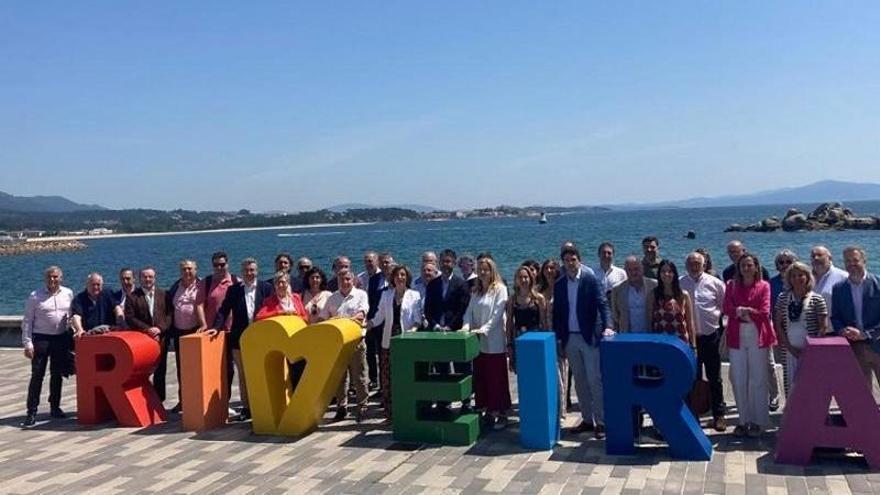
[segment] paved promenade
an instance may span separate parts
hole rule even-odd
[[[371,404],[371,419],[360,425],[350,421],[325,424],[316,432],[302,439],[253,436],[248,422],[201,434],[180,431],[179,417],[172,416],[168,424],[145,429],[78,426],[74,419],[48,421],[47,379],[37,427],[24,432],[18,425],[23,416],[29,365],[19,349],[0,349],[0,493],[218,493],[322,493],[363,495],[377,493],[618,493],[817,494],[880,493],[880,473],[870,473],[861,457],[823,458],[808,468],[773,464],[774,435],[739,441],[729,433],[709,435],[716,449],[710,462],[671,462],[664,447],[646,446],[638,457],[613,457],[604,455],[604,443],[586,435],[575,437],[566,436],[552,452],[530,452],[519,448],[516,423],[504,432],[486,434],[472,447],[447,447],[395,443],[376,404]],[[62,408],[75,412],[75,387],[73,379],[65,381]],[[568,425],[578,423],[575,414],[569,414]],[[173,383],[174,371],[169,369],[169,378]]]

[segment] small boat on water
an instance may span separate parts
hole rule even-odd
[[[540,216],[539,223],[540,224],[544,224],[548,223],[548,221],[546,213],[542,212]]]

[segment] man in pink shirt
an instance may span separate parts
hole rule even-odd
[[[203,280],[202,287],[205,293],[202,297],[204,304],[205,322],[214,322],[218,309],[221,307],[227,291],[230,286],[239,281],[238,278],[230,273],[228,267],[228,257],[226,253],[222,251],[217,251],[212,256],[213,274],[208,276]],[[225,322],[225,326],[224,330],[228,331],[232,321],[229,315],[224,315]]]
[[[165,380],[167,365],[167,355],[170,347],[175,348],[175,359],[177,367],[178,393],[180,398],[180,368],[179,341],[181,336],[206,330],[204,307],[204,291],[200,280],[197,275],[197,265],[195,261],[189,260],[184,260],[179,263],[180,273],[180,279],[173,284],[167,293],[168,301],[167,306],[171,314],[171,326],[166,334],[162,336],[162,350],[157,367],[153,376],[153,383],[161,400],[165,401],[166,393]],[[171,412],[181,412],[181,406],[179,402]]]

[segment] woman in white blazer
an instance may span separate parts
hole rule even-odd
[[[506,312],[508,293],[495,263],[491,258],[482,258],[478,263],[478,279],[474,286],[465,315],[462,330],[478,335],[480,346],[480,353],[473,363],[473,384],[476,407],[487,412],[485,419],[493,430],[502,430],[508,425],[507,412],[511,406],[511,399],[508,380],[508,360],[506,336]]]
[[[419,292],[410,288],[412,281],[412,275],[409,269],[403,265],[398,265],[391,272],[391,287],[383,291],[375,316],[369,323],[368,328],[383,325],[383,329],[380,353],[380,380],[383,393],[382,400],[387,419],[391,420],[391,381],[390,358],[390,344],[391,338],[404,332],[416,331],[422,324],[422,302]]]

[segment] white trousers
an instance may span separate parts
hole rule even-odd
[[[566,352],[569,365],[572,371],[572,375],[580,409],[583,420],[594,422],[598,425],[604,425],[604,410],[599,348],[588,345],[581,335],[571,334],[566,346]]]
[[[753,423],[765,428],[769,425],[769,394],[768,353],[771,349],[758,347],[757,328],[751,323],[740,323],[740,342],[739,349],[729,349],[730,370],[735,400],[739,416],[739,425]]]

